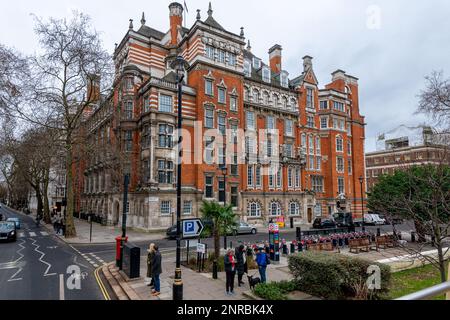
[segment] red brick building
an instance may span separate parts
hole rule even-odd
[[[114,55],[116,73],[111,95],[102,99],[85,122],[86,139],[96,152],[87,152],[80,183],[79,206],[86,211],[91,210],[105,216],[111,224],[119,223],[122,211],[121,178],[122,173],[131,173],[129,204],[131,226],[147,229],[167,227],[172,223],[176,205],[176,150],[177,97],[176,74],[170,67],[173,60],[180,54],[188,63],[183,90],[183,184],[182,213],[184,217],[197,216],[203,199],[231,203],[244,220],[258,223],[282,216],[288,219],[293,216],[297,222],[311,223],[315,216],[335,213],[337,198],[346,198],[342,203],[348,210],[361,215],[359,177],[364,175],[364,117],[359,113],[358,79],[340,70],[333,72],[331,82],[320,90],[314,71],[312,57],[305,56],[298,76],[293,77],[283,68],[282,47],[274,44],[269,51],[268,62],[252,53],[250,41],[246,41],[243,27],[238,34],[225,29],[214,19],[211,4],[204,21],[198,11],[197,20],[190,29],[183,27],[183,6],[173,2],[169,7],[170,29],[164,33],[147,26],[144,15],[140,26],[136,31],[131,20],[128,32],[116,48]],[[224,162],[227,169],[225,177],[221,168]]]

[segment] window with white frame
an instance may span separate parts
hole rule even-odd
[[[250,99],[250,92],[248,88],[246,86],[244,89],[244,99],[245,101],[249,101]]]
[[[270,97],[268,92],[264,91],[263,94],[263,104],[265,105],[269,105],[269,99]]]
[[[321,156],[317,156],[316,159],[316,171],[321,171],[322,167],[322,160]]]
[[[131,131],[126,131],[125,134],[125,151],[127,152],[131,152],[133,147],[133,132]]]
[[[259,103],[259,91],[256,89],[254,89],[253,92],[253,102],[255,103]]]
[[[314,109],[314,90],[311,88],[307,88],[307,108]]]
[[[210,165],[214,163],[214,146],[215,148],[214,142],[214,138],[212,137],[207,137],[209,136],[205,137],[205,162]]]
[[[226,55],[225,51],[220,49],[217,49],[218,58],[218,62],[223,63],[225,63],[226,58],[225,60]]]
[[[247,170],[247,183],[248,187],[253,187],[254,185],[254,166],[252,165],[248,165]]]
[[[290,119],[286,119],[285,122],[285,135],[288,136],[293,136],[294,132],[293,127],[293,121]]]
[[[309,152],[308,153],[313,155],[314,153],[314,137],[311,135],[309,135],[308,138],[308,145],[309,149],[308,147]]]
[[[269,215],[272,216],[281,216],[281,206],[279,202],[278,201],[274,201],[270,203],[269,211]]]
[[[158,160],[158,182],[162,184],[170,184],[174,183],[174,165],[172,161],[162,160]]]
[[[311,180],[312,190],[317,193],[324,193],[324,178],[321,176],[311,176]]]
[[[160,207],[160,211],[161,215],[170,215],[171,213],[171,201],[161,201]]]
[[[213,84],[213,80],[207,79],[205,79],[205,94],[208,95],[212,96],[214,95]]]
[[[307,141],[306,134],[302,134],[301,139],[301,144],[302,148],[305,148],[306,150],[307,145]]]
[[[228,65],[233,66],[237,65],[236,64],[237,58],[236,59],[236,54],[230,53],[228,53]]]
[[[133,119],[133,116],[134,106],[132,101],[126,101],[125,104],[125,119],[129,120]]]
[[[150,111],[150,98],[151,97],[147,96],[144,98],[144,102],[143,113],[146,113]]]
[[[249,217],[261,217],[261,205],[257,202],[249,202],[247,210],[247,213]]]
[[[338,111],[345,112],[344,103],[335,101],[333,103],[334,109]]]
[[[301,186],[301,171],[300,167],[296,167],[295,172],[295,188],[300,188]]]
[[[351,141],[347,141],[347,151],[348,155],[352,155],[352,145]]]
[[[271,72],[269,68],[268,67],[264,67],[263,69],[262,76],[264,82],[270,83],[271,81]]]
[[[317,136],[315,139],[316,154],[319,155],[321,154],[321,138]]]
[[[210,176],[206,176],[205,179],[205,198],[206,198],[210,199],[214,197],[213,184],[214,178]]]
[[[255,168],[255,184],[257,188],[260,188],[262,185],[262,176],[261,172],[262,168],[260,165],[257,165]]]
[[[173,101],[172,96],[166,95],[161,94],[159,98],[159,111],[162,112],[166,112],[170,113],[173,112]]]
[[[207,108],[209,109],[205,109],[205,128],[214,128],[214,111],[215,110]]]
[[[285,156],[289,158],[293,158],[293,145],[289,143],[287,144],[285,144],[284,147]]]
[[[221,87],[219,87],[218,90],[218,102],[224,104],[226,103],[226,89]]]
[[[251,63],[249,61],[245,60],[244,63],[244,70],[245,76],[250,77],[251,75]]]
[[[247,111],[246,114],[246,119],[247,129],[250,130],[255,130],[256,128],[255,113],[250,111]]]
[[[315,169],[315,162],[314,159],[315,161],[314,157],[315,159],[314,155],[310,155],[309,158],[309,170],[312,171]]]
[[[349,175],[351,175],[353,171],[352,159],[348,159],[348,171]]]
[[[209,45],[206,45],[205,52],[206,50],[206,57],[212,60],[215,60],[215,48]]]
[[[173,141],[174,127],[170,125],[166,124],[161,124],[159,125],[158,138],[158,147],[161,148],[173,148]]]
[[[292,216],[296,216],[300,215],[300,206],[298,202],[294,201],[293,201],[289,203],[289,215]]]
[[[328,101],[326,100],[322,101],[320,101],[320,110],[327,110],[328,108]]]
[[[344,177],[338,177],[338,193],[340,194],[344,194],[345,192],[345,181]]]
[[[282,179],[283,175],[282,168],[283,167],[279,166],[278,171],[276,176],[277,184],[277,188],[282,188]]]
[[[225,166],[227,165],[226,161],[225,146],[219,146],[218,149],[218,157],[219,165],[221,166]]]
[[[306,126],[312,128],[316,127],[315,126],[314,116],[312,116],[308,115],[307,118],[307,122]]]
[[[272,139],[268,138],[266,142],[266,153],[268,158],[272,157],[273,153],[273,144]]]
[[[280,101],[279,95],[277,94],[273,94],[273,106],[274,108],[278,108]]]
[[[187,201],[186,199],[183,203],[183,215],[190,215],[192,214],[192,210],[193,204],[192,206],[192,201]]]
[[[231,195],[230,197],[231,199],[231,203],[234,208],[237,208],[239,203],[239,196],[238,187],[236,186],[232,186],[230,191]]]
[[[339,157],[336,157],[337,171],[337,172],[342,173],[343,173],[345,169],[344,166],[344,159],[345,158],[337,156]]]
[[[266,119],[266,129],[269,130],[274,130],[275,128],[275,120],[273,116],[267,116]]]
[[[253,68],[258,69],[261,67],[261,60],[255,57],[253,59]]]
[[[352,134],[352,130],[351,123],[347,123],[347,132],[348,136],[351,136]]]
[[[293,188],[294,186],[294,169],[292,167],[288,167],[288,186],[289,188]]]
[[[281,101],[282,103],[282,108],[284,109],[288,109],[288,99],[286,97],[282,97]]]
[[[271,170],[269,171],[271,171],[269,175],[269,188],[274,189],[275,187],[275,175],[273,171]]]
[[[233,144],[237,144],[238,142],[238,124],[234,123],[231,123],[230,127],[231,131],[232,138],[233,140]]]
[[[341,136],[337,136],[336,139],[336,151],[338,152],[342,152],[344,151],[343,144],[343,140]]]
[[[238,111],[238,104],[237,97],[235,96],[230,96],[230,110],[235,112]]]
[[[321,129],[327,129],[328,127],[328,117],[321,117]]]
[[[226,135],[226,118],[225,114],[221,113],[219,113],[218,116],[218,128],[219,132],[223,135]]]

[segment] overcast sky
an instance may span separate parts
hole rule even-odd
[[[413,126],[426,122],[425,117],[413,115],[417,105],[417,96],[424,84],[424,77],[433,70],[443,70],[446,76],[450,76],[450,0],[415,1],[399,0],[391,1],[371,0],[316,0],[312,1],[296,0],[240,0],[216,0],[212,2],[215,19],[231,32],[239,33],[241,26],[245,27],[245,35],[251,42],[254,53],[267,61],[269,48],[276,43],[283,46],[283,68],[288,70],[292,78],[300,74],[302,69],[302,57],[307,54],[314,57],[314,70],[322,87],[332,79],[330,73],[340,68],[360,79],[360,104],[362,114],[366,116],[367,151],[374,151],[376,135],[388,131],[402,124]],[[135,30],[140,25],[141,13],[145,11],[148,25],[165,32],[169,29],[168,0],[135,0],[131,1],[101,0],[16,0],[3,5],[0,14],[0,42],[26,53],[33,53],[37,44],[33,31],[33,19],[31,13],[41,17],[69,17],[74,9],[89,14],[96,29],[101,32],[105,47],[112,53],[115,42],[119,43],[127,31],[130,18],[134,19]],[[202,19],[207,17],[208,0],[186,0],[189,11],[186,24],[189,28],[195,20],[196,9],[201,9]]]

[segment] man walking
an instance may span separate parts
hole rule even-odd
[[[162,259],[161,254],[160,254],[158,245],[154,245],[153,249],[154,253],[152,265],[152,273],[154,284],[154,288],[152,291],[152,296],[156,297],[160,295],[160,275],[162,272]]]
[[[267,265],[270,264],[270,261],[268,256],[264,249],[265,248],[260,247],[257,254],[256,258],[256,262],[258,266],[261,280],[261,283],[266,283],[266,273]]]

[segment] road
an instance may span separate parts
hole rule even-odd
[[[105,299],[94,275],[95,268],[71,247],[46,231],[43,227],[37,227],[33,219],[24,215],[18,214],[2,205],[1,212],[5,217],[19,217],[22,222],[22,228],[18,232],[17,242],[0,242],[0,300],[101,300]],[[72,274],[68,268],[74,269],[76,273]]]
[[[75,248],[82,254],[90,259],[92,264],[99,264],[105,261],[110,262],[115,261],[115,255],[116,253],[114,244],[103,244],[93,245],[89,244],[87,245],[74,245]],[[255,235],[250,235],[228,236],[226,241],[229,245],[231,241],[234,248],[236,246],[240,243],[248,243],[257,244],[262,243],[268,240],[268,232],[264,232],[261,230]],[[173,254],[176,249],[176,240],[162,239],[161,240],[152,241],[158,245],[162,254]],[[296,231],[293,229],[280,230],[280,239],[284,239],[287,241],[291,241],[296,239]],[[378,227],[382,232],[392,232],[392,227],[388,225],[379,227],[370,226],[366,226],[367,231],[370,231],[376,233]],[[129,240],[141,249],[141,255],[145,255],[146,251],[149,246],[149,241],[141,242],[133,242],[133,238]],[[411,226],[409,224],[405,224],[397,227],[397,230],[407,232],[411,230]],[[213,238],[203,239],[201,243],[207,243],[209,250],[213,250]],[[224,247],[224,240],[222,236],[220,243]],[[182,241],[182,246],[186,246],[185,241]]]

